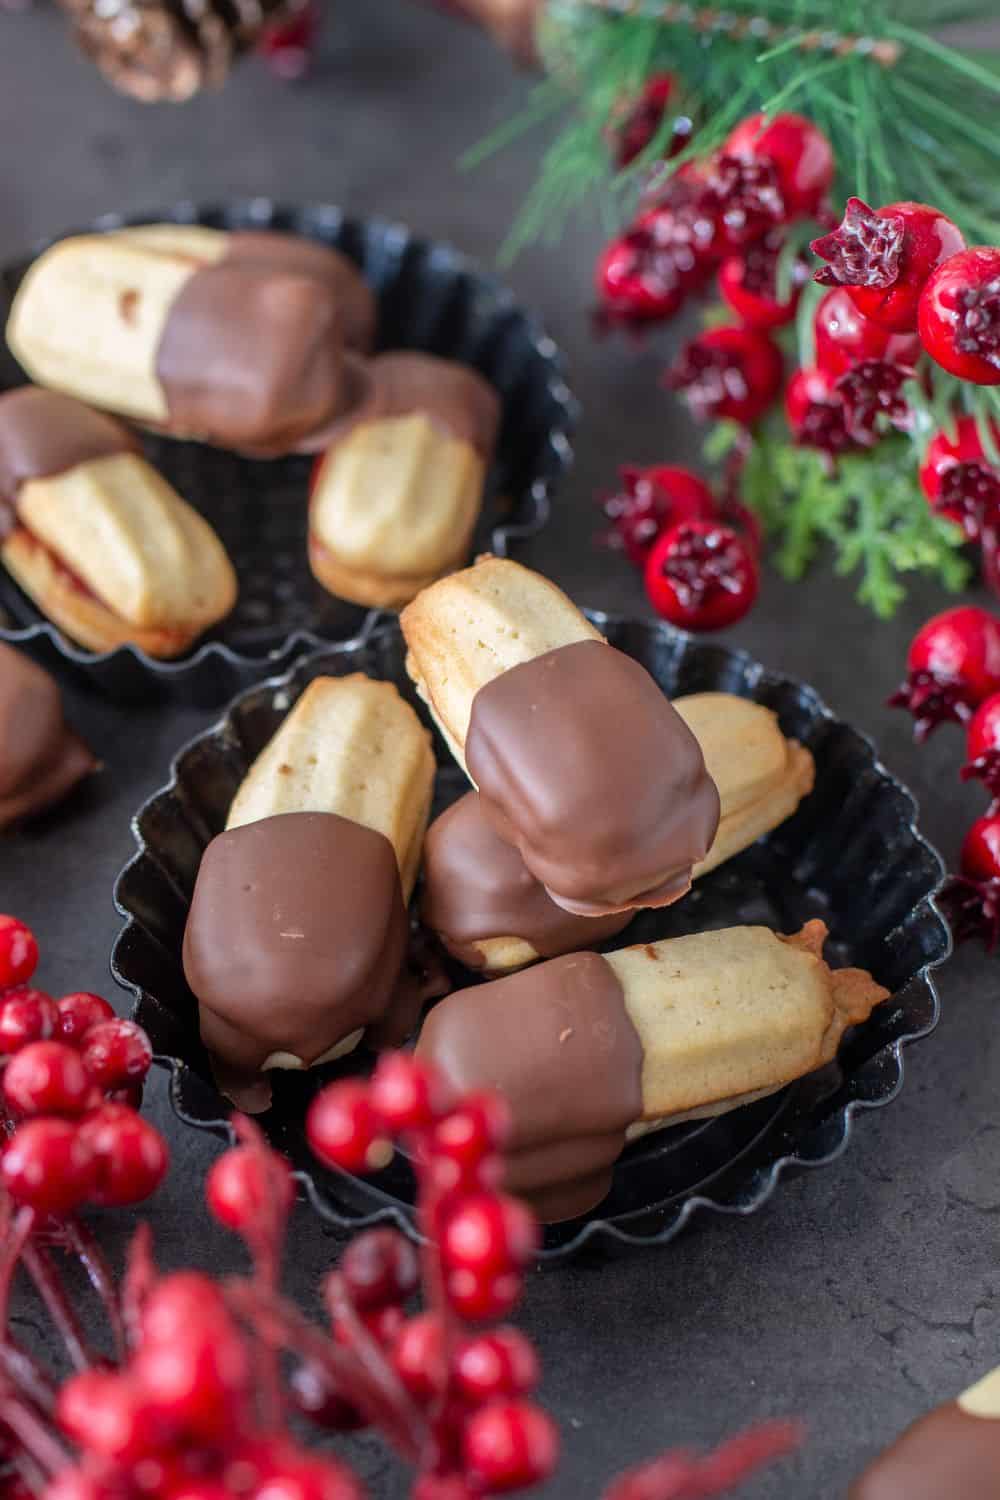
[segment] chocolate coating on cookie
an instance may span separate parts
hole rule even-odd
[[[341,311],[345,345],[364,354],[370,352],[375,340],[377,309],[374,294],[353,262],[338,250],[307,237],[266,230],[229,231],[224,261],[267,265],[287,272],[311,276],[321,281],[333,291]]]
[[[632,912],[619,912],[598,917],[581,917],[557,905],[527,868],[518,849],[500,837],[483,814],[478,795],[471,791],[442,813],[429,828],[424,845],[422,920],[457,960],[475,969],[485,962],[477,944],[488,938],[510,937],[523,939],[544,959],[595,945],[619,933],[631,919]]]
[[[329,431],[331,446],[346,437],[357,425],[422,413],[450,437],[469,443],[488,463],[492,455],[500,419],[500,401],[492,385],[476,371],[456,362],[423,353],[403,351],[379,355],[367,365],[367,388],[351,411]]]
[[[1000,1419],[969,1414],[955,1401],[939,1407],[916,1422],[859,1477],[850,1489],[849,1500],[967,1500],[1000,1500]]]
[[[183,960],[186,978],[199,1003],[201,1034],[208,1050],[229,1076],[250,1080],[278,1053],[311,1065],[357,1030],[377,1025],[384,1045],[398,1045],[411,1031],[416,1017],[397,995],[409,931],[395,853],[385,835],[331,813],[288,813],[247,824],[214,837],[203,855],[184,935]]]
[[[526,864],[558,904],[577,914],[591,916],[627,908],[665,905],[683,895],[690,886],[693,866],[704,858],[714,839],[720,816],[719,792],[708,774],[698,741],[642,665],[603,642],[589,639],[558,648],[502,673],[479,690],[473,701],[465,745],[467,771],[480,790],[482,810],[500,836],[518,847]]]
[[[65,723],[58,684],[41,668],[7,644],[0,644],[0,829],[30,817],[57,803],[96,768],[96,760],[85,744]]]
[[[514,1120],[505,1180],[510,1190],[528,1197],[542,1217],[551,1221],[583,1214],[605,1197],[610,1187],[612,1166],[625,1145],[627,1127],[642,1115],[642,1048],[614,971],[598,954],[576,953],[553,959],[522,973],[449,995],[429,1013],[418,1040],[417,1055],[434,1064],[458,1093],[492,1087],[506,1098]]]
[[[24,386],[0,396],[0,539],[13,527],[18,492],[26,482],[63,473],[83,463],[125,452],[142,453],[137,437],[124,424],[68,396],[34,386]]]

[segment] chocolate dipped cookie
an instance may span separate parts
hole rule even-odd
[[[213,528],[148,464],[133,433],[120,422],[60,393],[26,386],[0,396],[0,560],[41,611],[75,641],[98,653],[131,643],[153,656],[165,658],[181,655],[207,628],[229,613],[237,597],[237,576]]]
[[[417,1054],[436,1065],[456,1091],[493,1087],[505,1096],[514,1119],[506,1182],[550,1221],[576,1216],[594,1207],[609,1191],[613,1164],[631,1136],[696,1117],[722,1113],[776,1090],[832,1060],[847,1028],[866,1019],[888,993],[861,969],[831,970],[821,956],[827,928],[814,920],[788,939],[761,927],[739,927],[628,947],[603,956],[590,953],[567,954],[513,976],[450,994],[428,1014],[418,1041]]]
[[[517,847],[526,865],[556,904],[575,915],[592,916],[671,903],[689,890],[694,867],[707,856],[717,829],[721,804],[697,740],[643,666],[608,644],[563,593],[541,576],[508,560],[488,557],[424,590],[401,614],[408,649],[407,668],[453,750],[479,791],[481,811],[501,838]]]
[[[6,330],[10,349],[33,380],[171,434],[267,455],[323,447],[325,428],[356,398],[356,363],[345,356],[345,348],[370,346],[374,320],[372,295],[351,263],[337,252],[291,236],[258,232],[225,233],[198,226],[156,225],[65,239],[44,252],[29,269],[14,300]]]
[[[632,917],[631,910],[598,917],[578,916],[557,905],[528,869],[518,849],[501,838],[483,812],[478,794],[471,791],[438,817],[428,831],[424,849],[422,920],[457,960],[488,974],[505,974],[535,961],[606,941],[621,931]],[[709,774],[719,789],[722,813],[709,854],[692,870],[694,879],[730,858],[789,817],[813,786],[814,764],[810,752],[782,734],[775,714],[760,705],[727,693],[707,693],[674,700],[674,707],[698,739]]]
[[[865,1470],[852,1486],[847,1500],[1000,1500],[1000,1369],[994,1369],[959,1397],[940,1406],[918,1420]]]
[[[280,814],[296,812],[333,812],[384,835],[396,853],[404,899],[409,899],[416,877],[432,799],[435,765],[430,736],[393,684],[355,673],[342,678],[318,677],[312,681],[254,762],[236,793],[227,818],[228,830]]]
[[[309,563],[318,581],[333,594],[372,607],[399,608],[439,577],[465,563],[482,503],[485,478],[495,444],[500,412],[498,396],[486,380],[473,369],[431,355],[405,352],[379,355],[367,366],[364,396],[335,429],[314,474],[310,504]]]
[[[96,769],[97,762],[87,746],[65,721],[59,686],[49,674],[12,647],[0,643],[0,830],[26,820],[58,803]]]

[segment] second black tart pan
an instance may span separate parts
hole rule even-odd
[[[185,203],[152,214],[104,217],[87,228],[94,232],[157,221],[192,223],[227,230],[246,228],[277,230],[315,238],[342,251],[357,263],[378,297],[378,348],[415,349],[451,358],[480,370],[499,392],[503,407],[501,428],[473,550],[506,555],[519,539],[536,534],[548,520],[553,487],[570,462],[577,407],[564,381],[557,349],[536,320],[517,305],[509,291],[450,246],[414,238],[404,227],[382,220],[354,220],[328,204],[291,207],[257,199],[214,206]],[[239,575],[240,597],[232,614],[178,661],[160,662],[131,645],[97,655],[65,639],[0,567],[0,639],[20,646],[49,668],[66,661],[111,697],[127,699],[167,698],[212,707],[268,673],[280,670],[304,647],[351,636],[361,628],[366,610],[331,597],[313,580],[306,557],[306,502],[311,459],[300,456],[260,462],[220,449],[143,434],[147,454],[181,494],[205,515],[225,544]],[[0,334],[15,292],[33,257],[0,269]],[[24,376],[0,336],[0,390],[23,383]]]
[[[642,913],[610,947],[743,923],[759,923],[790,933],[817,915],[830,927],[829,962],[864,966],[893,993],[845,1042],[835,1063],[775,1095],[716,1119],[685,1124],[642,1138],[628,1148],[615,1169],[613,1192],[592,1215],[546,1229],[544,1259],[560,1260],[588,1246],[636,1246],[668,1243],[699,1208],[744,1215],[761,1208],[786,1173],[831,1162],[846,1148],[859,1113],[892,1102],[903,1083],[903,1047],[934,1029],[939,1005],[931,972],[949,953],[949,933],[934,900],[943,875],[941,860],[917,830],[914,799],[879,762],[870,740],[832,715],[811,688],[771,672],[748,656],[656,624],[590,614],[612,643],[643,663],[670,697],[713,689],[752,698],[777,712],[784,732],[806,744],[816,758],[816,788],[786,825],[699,881],[689,897],[665,910]],[[226,1132],[227,1105],[215,1089],[198,1034],[196,1003],[184,980],[180,956],[184,925],[202,851],[225,822],[229,804],[250,763],[312,677],[360,671],[392,681],[429,723],[404,670],[404,649],[397,623],[371,621],[358,639],[303,657],[290,672],[243,693],[219,722],[178,752],[167,784],[140,809],[132,824],[138,851],[118,879],[114,900],[125,921],[111,956],[114,976],[134,997],[134,1016],[148,1031],[159,1059],[171,1071],[171,1098],[178,1117],[195,1128]],[[366,1180],[322,1168],[310,1157],[303,1122],[311,1096],[330,1078],[369,1067],[361,1051],[343,1062],[305,1074],[276,1075],[272,1107],[260,1120],[274,1144],[289,1155],[318,1214],[341,1227],[393,1222],[412,1234],[413,1179],[404,1159]],[[436,731],[436,814],[468,788]],[[473,983],[474,975],[458,970],[457,983]]]

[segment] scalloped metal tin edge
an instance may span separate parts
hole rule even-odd
[[[222,218],[263,226],[290,214],[310,214],[330,233],[350,224],[389,241],[419,247],[445,261],[457,272],[472,276],[495,297],[498,307],[518,311],[537,357],[550,368],[545,387],[554,407],[562,413],[562,422],[548,431],[541,468],[522,499],[531,504],[531,514],[521,521],[497,524],[491,531],[491,547],[496,556],[508,556],[511,545],[526,541],[544,529],[551,515],[552,492],[573,461],[572,437],[579,422],[579,404],[566,383],[560,351],[537,315],[519,304],[504,283],[451,244],[415,235],[404,225],[381,217],[355,218],[334,205],[321,203],[293,205],[267,197],[208,203],[183,200],[162,211],[102,215],[87,226],[69,229],[37,241],[20,259],[33,259],[62,239],[77,233],[100,232],[157,221],[196,223]],[[24,627],[0,628],[0,641],[27,648],[44,665],[62,659],[111,688],[110,677],[122,673],[123,697],[135,696],[141,677],[156,683],[171,696],[209,694],[214,703],[286,665],[298,651],[338,643],[308,630],[295,631],[269,653],[253,657],[220,640],[203,642],[192,655],[178,661],[159,661],[130,643],[102,653],[90,652],[68,640],[51,622],[41,620]],[[221,679],[225,689],[213,691]]]
[[[664,1245],[673,1240],[700,1211],[747,1218],[768,1203],[784,1176],[832,1164],[848,1149],[857,1116],[895,1101],[906,1081],[903,1048],[933,1033],[940,1016],[940,999],[932,973],[952,954],[951,932],[936,900],[947,872],[941,857],[917,826],[919,810],[915,796],[883,763],[870,736],[837,718],[814,689],[796,679],[771,672],[742,648],[715,647],[726,659],[733,675],[751,690],[764,674],[808,699],[818,718],[850,731],[871,757],[871,768],[880,781],[895,790],[906,808],[906,831],[916,847],[929,854],[938,876],[917,903],[936,924],[941,943],[940,952],[914,972],[907,984],[921,986],[929,1003],[928,1023],[899,1034],[872,1055],[892,1064],[893,1077],[880,1094],[851,1098],[836,1111],[836,1140],[826,1147],[819,1138],[832,1117],[814,1123],[793,1149],[762,1165],[754,1192],[745,1202],[734,1202],[730,1188],[728,1196],[699,1192],[667,1207],[664,1225],[653,1232],[633,1232],[626,1224],[599,1217],[589,1218],[569,1241],[541,1249],[541,1263],[562,1263],[586,1249],[631,1249]],[[142,1024],[142,1008],[154,999],[124,972],[119,959],[133,929],[142,926],[120,898],[121,886],[133,868],[152,856],[140,830],[140,820],[148,809],[179,786],[178,764],[194,745],[223,731],[237,707],[251,692],[280,691],[314,657],[334,650],[347,653],[368,645],[380,628],[393,629],[393,622],[373,613],[357,635],[346,641],[326,644],[302,656],[289,669],[258,682],[236,697],[214,723],[180,747],[171,758],[169,779],[144,802],[130,821],[137,850],[117,876],[113,903],[124,922],[113,944],[110,965],[115,982],[133,996],[133,1017]],[[228,1119],[211,1108],[194,1110],[188,1096],[195,1092],[218,1101],[214,1089],[180,1058],[157,1053],[156,1062],[169,1072],[169,1097],[176,1116],[192,1128],[209,1131],[232,1143],[236,1139]],[[315,1212],[325,1221],[340,1229],[355,1230],[389,1224],[418,1239],[412,1219],[404,1207],[387,1198],[384,1206],[365,1213],[339,1212],[318,1188],[309,1171],[294,1173]],[[669,626],[590,609],[585,613],[600,628],[638,624],[673,641],[684,651],[698,644],[696,638]]]

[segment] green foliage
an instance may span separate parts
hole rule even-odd
[[[837,193],[841,201],[851,192],[877,204],[907,198],[933,202],[953,217],[971,242],[1000,242],[1000,139],[994,125],[1000,100],[1000,47],[945,45],[938,34],[996,19],[996,0],[842,0],[834,9],[827,0],[719,0],[717,30],[662,18],[662,0],[631,0],[627,14],[610,14],[607,0],[550,0],[542,40],[549,71],[524,116],[510,123],[468,158],[476,161],[523,130],[560,112],[569,112],[567,124],[543,158],[541,174],[506,247],[508,257],[530,239],[556,239],[571,208],[602,195],[616,223],[630,212],[652,164],[661,158],[673,125],[669,117],[641,158],[617,175],[612,173],[606,137],[623,100],[635,98],[650,75],[669,69],[682,83],[677,110],[691,115],[698,129],[674,165],[716,147],[738,120],[755,109],[795,109],[807,114],[830,136],[840,168]],[[839,35],[898,47],[898,59],[888,67],[857,47],[840,54],[831,46],[803,47],[805,33],[830,37]],[[749,23],[755,19],[785,29],[779,40],[760,40]]]
[[[741,476],[740,497],[759,517],[773,544],[772,558],[785,577],[800,579],[824,543],[832,547],[838,574],[860,574],[856,597],[881,617],[890,617],[906,594],[900,575],[918,570],[936,576],[947,590],[959,590],[968,580],[969,568],[960,551],[963,539],[958,527],[933,515],[920,490],[911,441],[899,436],[884,437],[875,449],[842,455],[834,466],[822,453],[792,444],[780,418],[776,418],[749,441]],[[705,446],[706,457],[717,462],[742,442],[742,429],[725,422],[713,429]]]

